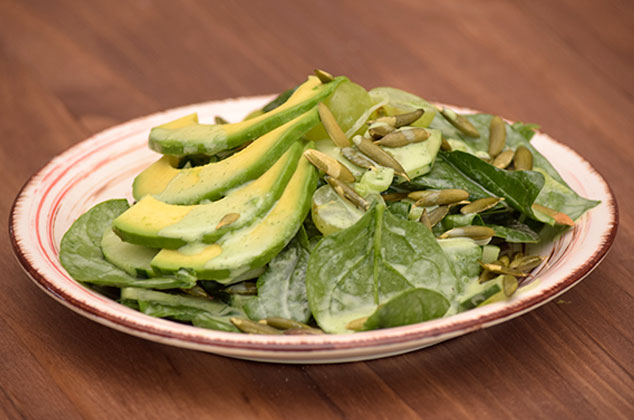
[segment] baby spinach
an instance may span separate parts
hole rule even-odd
[[[414,288],[405,291],[397,295],[385,303],[378,307],[376,311],[368,318],[364,324],[364,329],[368,330],[394,327],[412,324],[442,317],[446,313],[449,308],[450,304],[449,300],[441,294],[429,289],[421,288]]]
[[[269,317],[281,317],[307,323],[310,317],[310,312],[306,295],[305,278],[309,255],[309,242],[305,232],[301,231],[288,246],[270,262],[267,270],[257,281],[258,296],[250,298],[244,306],[244,310],[251,319],[261,319]]]
[[[196,282],[196,278],[186,271],[182,270],[172,276],[159,277],[144,279],[134,277],[105,260],[100,246],[102,237],[105,230],[110,228],[113,220],[130,207],[126,199],[106,201],[95,206],[85,213],[73,223],[62,239],[60,246],[60,260],[63,266],[74,279],[78,281],[97,285],[123,287],[137,287],[159,289],[184,288],[192,288]]]
[[[425,288],[436,291],[448,299],[452,299],[461,287],[449,260],[430,231],[420,223],[401,219],[387,211],[384,205],[376,204],[353,226],[323,238],[310,255],[306,277],[308,300],[313,316],[321,328],[330,333],[347,333],[346,325],[352,320],[371,315],[378,306],[406,290],[417,288]]]

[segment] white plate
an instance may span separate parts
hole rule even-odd
[[[255,360],[289,363],[325,363],[370,359],[408,352],[511,319],[544,304],[572,287],[591,272],[606,254],[615,237],[618,221],[618,212],[612,192],[604,180],[590,164],[568,147],[539,132],[531,142],[549,159],[571,187],[584,197],[601,200],[601,204],[582,217],[573,228],[554,243],[539,250],[541,255],[550,255],[548,263],[537,269],[536,280],[508,301],[495,303],[450,317],[397,328],[342,335],[304,336],[266,336],[229,333],[197,328],[148,316],[123,306],[84,287],[69,276],[58,261],[59,242],[73,221],[96,203],[113,198],[130,197],[133,177],[159,157],[147,148],[147,136],[151,127],[197,111],[202,122],[211,122],[216,114],[235,122],[272,98],[266,96],[217,101],[183,107],[133,120],[102,132],[76,145],[55,158],[29,179],[15,200],[10,222],[11,238],[15,253],[28,275],[49,295],[71,309],[95,321],[121,331],[157,342],[229,356]]]

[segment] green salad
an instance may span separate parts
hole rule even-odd
[[[261,109],[253,110],[243,121],[231,123],[218,116],[215,124],[202,124],[195,113],[153,128],[149,134],[149,147],[163,156],[136,177],[132,186],[134,204],[119,198],[97,204],[74,222],[61,241],[60,261],[73,279],[129,307],[150,315],[213,330],[260,334],[337,334],[407,325],[451,315],[512,296],[531,280],[531,270],[546,262],[543,256],[526,254],[526,245],[550,241],[598,203],[581,197],[570,188],[547,159],[530,144],[536,128],[535,124],[508,123],[498,116],[486,114],[461,114],[445,106],[440,108],[411,93],[385,86],[367,90],[344,77],[318,70],[303,83],[284,92]]]

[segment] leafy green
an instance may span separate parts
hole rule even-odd
[[[477,225],[488,226],[495,230],[495,236],[504,239],[508,242],[513,243],[536,243],[540,241],[540,235],[527,225],[511,217],[506,218],[505,223],[501,224],[485,223],[481,215],[473,213],[465,215],[459,214],[451,214],[445,217],[441,222],[444,230],[448,230],[453,228],[471,225]]]
[[[249,299],[243,309],[251,319],[261,319],[269,317],[281,317],[307,323],[310,317],[310,312],[306,295],[305,278],[309,255],[309,241],[303,228],[293,241],[279,254],[270,262],[266,272],[257,281],[258,296]]]
[[[286,102],[295,91],[297,89],[297,85],[296,87],[286,90],[281,93],[275,98],[270,102],[263,106],[262,111],[266,113],[271,111],[277,108]]]
[[[452,263],[455,273],[465,284],[480,274],[481,268],[478,261],[482,259],[482,248],[469,238],[450,238],[448,239],[440,239],[438,242],[442,250]]]
[[[76,281],[105,286],[151,288],[155,289],[192,288],[196,282],[196,278],[186,271],[182,270],[171,276],[157,277],[146,279],[142,279],[134,277],[105,260],[100,246],[102,237],[106,229],[110,229],[113,220],[130,207],[126,199],[105,201],[93,207],[76,220],[63,237],[60,246],[60,260],[63,266]]]
[[[454,273],[449,260],[430,231],[421,224],[401,219],[387,211],[384,205],[376,204],[362,218],[349,228],[325,237],[312,252],[309,260],[306,281],[309,305],[314,317],[321,328],[330,333],[345,333],[347,322],[372,314],[380,304],[405,291],[414,288],[425,288],[433,290],[450,299],[458,292],[461,286]]]
[[[384,304],[378,307],[376,311],[370,316],[364,324],[364,329],[368,330],[394,327],[412,324],[429,320],[441,317],[446,313],[449,308],[450,304],[449,300],[441,294],[429,289],[421,288],[414,288],[405,291],[395,296]]]

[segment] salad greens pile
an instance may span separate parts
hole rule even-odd
[[[539,255],[524,255],[526,245],[550,241],[598,203],[584,198],[573,191],[544,156],[530,144],[537,125],[508,122],[489,114],[460,114],[449,108],[439,108],[408,92],[385,86],[368,91],[347,79],[316,70],[316,75],[233,124],[218,116],[215,124],[200,124],[195,113],[154,128],[150,131],[149,146],[164,156],[137,176],[133,185],[134,205],[120,198],[99,203],[77,219],[61,239],[60,262],[74,279],[129,307],[149,315],[221,331],[263,334],[307,334],[344,333],[408,325],[454,314],[512,296],[530,277],[530,271],[546,261]]]

